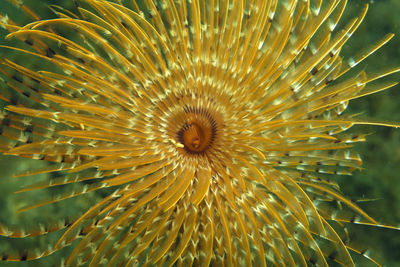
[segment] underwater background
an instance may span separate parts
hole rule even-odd
[[[356,144],[354,149],[359,153],[363,161],[364,170],[354,172],[352,176],[341,176],[333,177],[340,183],[343,194],[355,200],[364,199],[357,204],[380,223],[400,226],[400,129],[381,127],[355,126],[352,131],[369,133],[366,142]],[[47,179],[47,175],[40,175],[32,177],[12,178],[13,174],[32,168],[37,168],[47,163],[43,162],[0,155],[0,224],[7,225],[31,225],[41,222],[52,221],[77,214],[96,202],[95,196],[92,203],[87,203],[84,199],[79,197],[48,206],[17,214],[15,211],[26,204],[35,202],[45,194],[54,194],[54,188],[19,194],[14,194],[15,191],[37,179]],[[377,41],[388,33],[397,34],[390,42],[367,59],[360,65],[370,73],[387,66],[400,66],[400,0],[378,0],[374,1],[356,0],[348,0],[343,21],[358,14],[367,1],[371,3],[365,20],[344,48],[341,55],[346,58],[350,57],[354,52]],[[388,229],[358,225],[349,225],[351,238],[364,247],[371,249],[371,256],[387,266],[400,266],[400,231]],[[393,88],[376,94],[351,101],[347,113],[359,113],[362,118],[400,123],[400,84]],[[19,251],[37,246],[46,247],[48,240],[57,240],[58,232],[43,238],[25,238],[20,240],[0,237],[0,252]],[[47,7],[48,5],[63,2],[63,6],[72,8],[72,1],[38,0],[25,2],[43,18],[55,17]],[[41,260],[25,263],[10,263],[0,262],[0,266],[50,266],[59,259],[70,253],[70,248],[66,248],[54,254]],[[5,13],[10,17],[21,23],[29,22],[23,13],[0,0],[0,12]],[[362,266],[375,266],[363,257],[352,254],[357,265]],[[16,58],[21,60],[21,55],[10,55],[10,50],[0,49],[0,56],[7,54],[7,58]],[[3,41],[7,31],[0,29],[0,44],[13,44],[13,41]],[[33,60],[29,58],[32,69],[40,69]],[[391,75],[388,79],[400,81],[400,75]],[[0,84],[0,92],[5,89],[5,84]],[[5,103],[0,102],[0,108],[4,107]]]

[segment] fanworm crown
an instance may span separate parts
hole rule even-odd
[[[354,142],[364,141],[365,135],[345,132],[355,124],[393,126],[397,125],[364,121],[344,112],[350,100],[384,90],[397,84],[376,80],[400,70],[396,67],[373,74],[350,70],[392,38],[392,33],[347,60],[343,60],[339,52],[362,22],[369,6],[364,6],[357,17],[345,23],[340,22],[347,0],[148,0],[138,1],[76,0],[72,9],[50,6],[58,18],[42,19],[21,0],[9,0],[34,21],[22,27],[3,13],[0,25],[9,32],[7,39],[22,40],[21,45],[1,46],[42,62],[34,69],[6,58],[0,59],[1,82],[8,88],[0,96],[7,104],[0,114],[1,127],[0,152],[6,154],[52,162],[47,167],[22,173],[18,177],[52,172],[57,175],[25,187],[18,192],[57,189],[52,198],[21,208],[20,212],[76,197],[101,199],[79,216],[55,225],[28,229],[16,229],[1,225],[0,235],[13,238],[45,235],[55,231],[61,232],[57,242],[44,249],[4,254],[1,260],[22,261],[42,258],[72,244],[74,248],[68,258],[59,261],[64,265],[115,266],[253,266],[326,266],[333,261],[344,266],[355,266],[350,253],[365,254],[348,244],[344,227],[348,222],[381,226],[354,203],[341,194],[333,176],[350,174],[361,167],[361,159],[351,148]]]

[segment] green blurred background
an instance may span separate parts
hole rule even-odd
[[[342,187],[342,191],[353,199],[362,198],[369,198],[374,200],[358,203],[361,207],[377,220],[383,223],[394,225],[400,225],[400,129],[377,127],[356,126],[351,131],[362,131],[370,133],[366,142],[355,145],[355,150],[359,152],[364,162],[364,170],[355,172],[353,176],[345,176],[337,178]],[[32,225],[38,222],[53,221],[73,214],[77,214],[92,204],[85,198],[78,198],[47,207],[16,215],[16,209],[28,203],[33,203],[44,194],[52,194],[53,190],[41,190],[40,195],[36,192],[20,195],[12,193],[27,183],[31,183],[34,179],[46,179],[46,175],[24,178],[12,178],[13,174],[32,168],[36,168],[46,163],[6,156],[0,156],[0,224]],[[400,66],[400,0],[381,0],[370,3],[370,7],[365,21],[343,50],[343,55],[350,56],[356,51],[376,41],[391,32],[397,34],[387,45],[374,54],[364,63],[359,67],[371,71],[389,66]],[[387,266],[400,266],[400,231],[367,226],[353,225],[351,229],[351,237],[366,247],[371,248],[371,255]],[[362,117],[394,122],[400,122],[400,85],[391,89],[377,94],[352,101],[348,112],[362,112]],[[18,251],[28,247],[45,247],[48,241],[54,242],[59,234],[55,233],[43,238],[29,238],[18,240],[0,237],[0,252]],[[49,4],[60,3],[65,7],[72,8],[72,1],[31,0],[25,2],[32,7],[43,17],[52,17],[51,12],[45,7]],[[54,262],[70,252],[71,248],[67,248],[62,251],[41,260],[27,263],[5,263],[0,261],[0,265],[9,266],[50,266]],[[366,0],[349,0],[345,13],[345,17],[351,17],[357,15],[365,4]],[[20,22],[27,23],[22,13],[0,0],[0,12],[5,13]],[[375,266],[363,258],[355,255],[356,262],[360,266]],[[0,30],[0,44],[4,42],[5,30]],[[400,75],[393,75],[389,79],[400,81]],[[9,51],[0,48],[0,57]],[[7,55],[8,58],[14,58],[18,59],[18,55]],[[30,62],[33,70],[36,62]],[[2,84],[0,90],[4,89]]]

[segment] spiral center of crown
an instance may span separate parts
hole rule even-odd
[[[204,153],[212,144],[215,138],[217,125],[215,121],[209,113],[203,111],[201,112],[186,112],[186,121],[177,133],[178,142],[182,144],[184,149],[189,153],[193,154]]]
[[[202,152],[208,145],[210,141],[211,133],[212,132],[210,128],[205,125],[200,125],[199,123],[195,122],[190,122],[186,128],[183,132],[182,141],[183,141],[183,145],[188,149],[193,152]]]

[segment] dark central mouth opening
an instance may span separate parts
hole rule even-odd
[[[194,154],[198,154],[206,152],[209,147],[213,144],[216,135],[217,125],[215,121],[210,114],[202,110],[195,110],[197,111],[186,112],[187,120],[177,133],[177,139],[179,143],[183,144],[185,150],[189,153]]]

